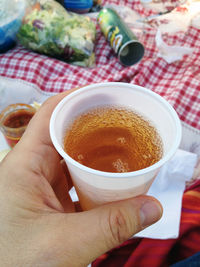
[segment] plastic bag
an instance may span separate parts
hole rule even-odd
[[[26,7],[26,0],[8,0],[10,1],[4,0],[0,0],[0,52],[5,52],[9,49],[15,45],[16,37],[16,35],[20,27],[22,19],[24,15]]]
[[[49,55],[76,65],[85,66],[92,66],[95,60],[94,51],[94,43],[96,31],[96,25],[87,17],[70,12],[68,12],[58,3],[52,0],[39,0],[32,8],[24,18],[22,25],[18,33],[18,39],[21,44],[27,48],[43,54]]]

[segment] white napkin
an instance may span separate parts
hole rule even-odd
[[[182,201],[182,197],[185,187],[185,183],[191,179],[194,171],[195,166],[197,162],[197,155],[183,150],[178,150],[174,157],[160,169],[160,171],[149,190],[147,194],[153,196],[158,199],[161,203],[163,207],[163,214],[162,218],[158,222],[135,235],[135,237],[144,237],[149,238],[162,239],[177,238],[179,234],[180,219],[181,213]]]
[[[31,104],[35,101],[41,103],[42,103],[49,97],[53,95],[55,95],[55,93],[45,92],[40,89],[35,85],[31,83],[26,82],[22,80],[8,78],[0,76],[0,112],[6,107],[10,104],[21,103]]]

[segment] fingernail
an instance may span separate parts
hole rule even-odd
[[[141,226],[144,227],[145,227],[154,223],[160,219],[162,215],[162,208],[159,203],[158,203],[155,201],[149,200],[143,204],[140,210],[140,218]]]

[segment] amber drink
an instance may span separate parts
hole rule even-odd
[[[64,141],[64,149],[68,155],[78,162],[86,166],[100,171],[109,172],[114,172],[119,173],[136,171],[150,166],[157,162],[161,159],[163,150],[162,145],[162,140],[154,126],[147,120],[134,111],[123,108],[110,106],[104,106],[91,109],[77,117],[67,130]]]

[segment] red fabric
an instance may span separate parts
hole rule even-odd
[[[141,267],[167,267],[174,263],[189,257],[196,253],[200,251],[200,181],[198,182],[185,192],[184,196],[183,196],[182,213],[180,228],[180,235],[178,239],[158,240],[144,238],[142,239],[132,239],[126,242],[119,247],[106,254],[105,254],[100,257],[93,263],[92,267],[134,267],[132,266]]]

